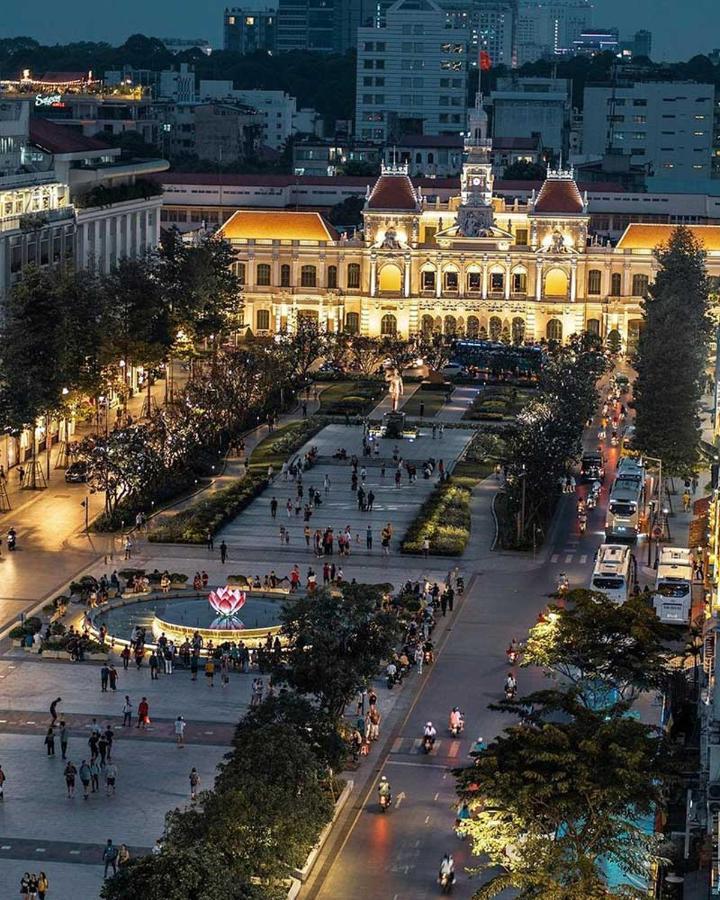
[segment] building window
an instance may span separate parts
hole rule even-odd
[[[518,228],[515,233],[515,244],[522,246],[528,246],[528,229],[524,228]]]
[[[502,320],[497,316],[491,316],[489,323],[489,333],[491,341],[498,341],[502,332]]]
[[[477,338],[479,333],[479,328],[480,326],[478,317],[472,315],[468,316],[466,329],[467,331],[467,336],[470,338]]]
[[[459,280],[458,273],[454,271],[446,271],[444,274],[444,287],[446,291],[457,292],[459,285]]]
[[[499,293],[503,291],[504,287],[504,273],[500,272],[492,272],[490,275],[490,290],[494,293]]]
[[[327,285],[328,289],[335,289],[338,287],[337,266],[332,265],[328,267],[327,274]]]
[[[303,265],[301,269],[301,287],[316,287],[317,283],[317,278],[316,267],[313,265]]]
[[[359,314],[354,312],[348,312],[345,317],[345,330],[347,333],[355,335],[359,333]]]
[[[394,336],[397,332],[397,318],[392,314],[385,314],[381,320],[381,335],[386,336]]]
[[[269,264],[260,263],[257,266],[256,282],[258,286],[269,286],[271,283],[271,268]]]
[[[649,276],[641,274],[634,274],[632,282],[632,295],[638,297],[644,297],[647,293],[649,281]]]
[[[546,336],[548,340],[556,341],[558,342],[562,341],[563,333],[562,324],[560,320],[556,319],[552,319],[547,323],[546,330]]]
[[[513,344],[518,345],[522,344],[525,338],[526,325],[524,320],[518,316],[512,319],[512,326],[511,337]]]
[[[360,289],[360,265],[357,263],[350,263],[347,268],[347,285],[348,289]]]
[[[270,328],[270,311],[265,309],[266,310],[258,310],[256,314],[256,325],[258,331],[268,331]]]
[[[480,272],[469,272],[467,275],[467,291],[477,293],[481,291],[482,285],[482,276]]]
[[[590,270],[588,273],[588,295],[599,295],[601,292],[601,270]]]
[[[424,337],[428,337],[433,334],[434,326],[434,320],[432,316],[428,314],[422,315],[421,324],[421,331]]]
[[[600,335],[600,321],[597,319],[588,319],[586,323],[586,331],[590,334],[598,336]]]
[[[432,270],[428,270],[421,273],[421,286],[423,291],[434,291],[436,282],[436,273]]]
[[[516,294],[525,294],[527,291],[527,276],[525,272],[515,272],[512,276],[512,291]]]
[[[235,262],[231,264],[231,268],[233,273],[236,277],[240,285],[245,285],[246,281],[246,267],[245,263],[241,262]]]
[[[611,278],[611,296],[616,297],[622,296],[622,275],[619,273],[612,273]]]
[[[289,264],[282,264],[280,271],[280,287],[291,287],[291,268]]]
[[[447,335],[452,336],[456,335],[457,331],[457,322],[455,317],[451,315],[446,315],[444,319],[444,333]]]

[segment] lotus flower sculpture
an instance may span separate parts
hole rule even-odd
[[[243,622],[237,616],[238,611],[246,604],[246,593],[236,588],[232,588],[225,586],[211,592],[208,598],[210,604],[218,615],[211,624],[211,628],[226,630],[239,630],[245,628]]]

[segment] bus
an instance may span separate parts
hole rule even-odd
[[[667,624],[687,625],[691,615],[694,560],[691,550],[685,548],[664,547],[661,551],[653,600],[653,605],[660,621]]]
[[[630,596],[631,584],[633,576],[632,566],[633,554],[628,546],[617,544],[602,544],[597,551],[596,559],[591,581],[591,589],[605,593],[612,600],[619,605],[625,603]]]
[[[646,476],[644,467],[639,460],[632,458],[623,458],[619,463],[615,479],[610,492],[606,517],[605,532],[607,541],[620,540],[635,541],[640,533],[645,509],[645,486]]]

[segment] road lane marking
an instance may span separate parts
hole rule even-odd
[[[583,565],[587,563],[587,554],[582,554],[580,557],[579,561],[581,565]]]
[[[573,554],[567,554],[565,558],[565,563],[569,563],[571,562],[573,558]]]
[[[393,753],[399,753],[403,742],[403,738],[399,737],[394,740],[390,752]]]
[[[387,760],[386,765],[398,765],[415,767],[432,768],[446,770],[447,766],[439,764],[406,761],[398,760]]]
[[[551,555],[550,562],[553,563],[557,563],[559,559],[559,555],[560,554],[556,553]]]
[[[436,792],[435,796],[434,797],[434,801],[437,801],[439,797],[439,792]]]
[[[425,820],[425,824],[429,824],[430,818],[430,816],[428,815]]]
[[[449,750],[447,754],[448,757],[453,758],[457,756],[459,752],[460,746],[460,741],[452,741]]]

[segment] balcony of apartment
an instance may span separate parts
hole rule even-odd
[[[25,232],[36,231],[48,226],[68,220],[73,220],[75,216],[75,208],[71,205],[55,209],[36,211],[5,216],[0,216],[0,232],[15,231],[19,230]]]
[[[4,176],[0,176],[0,194],[6,191],[12,191],[35,187],[59,182],[53,170],[48,172],[27,172]]]

